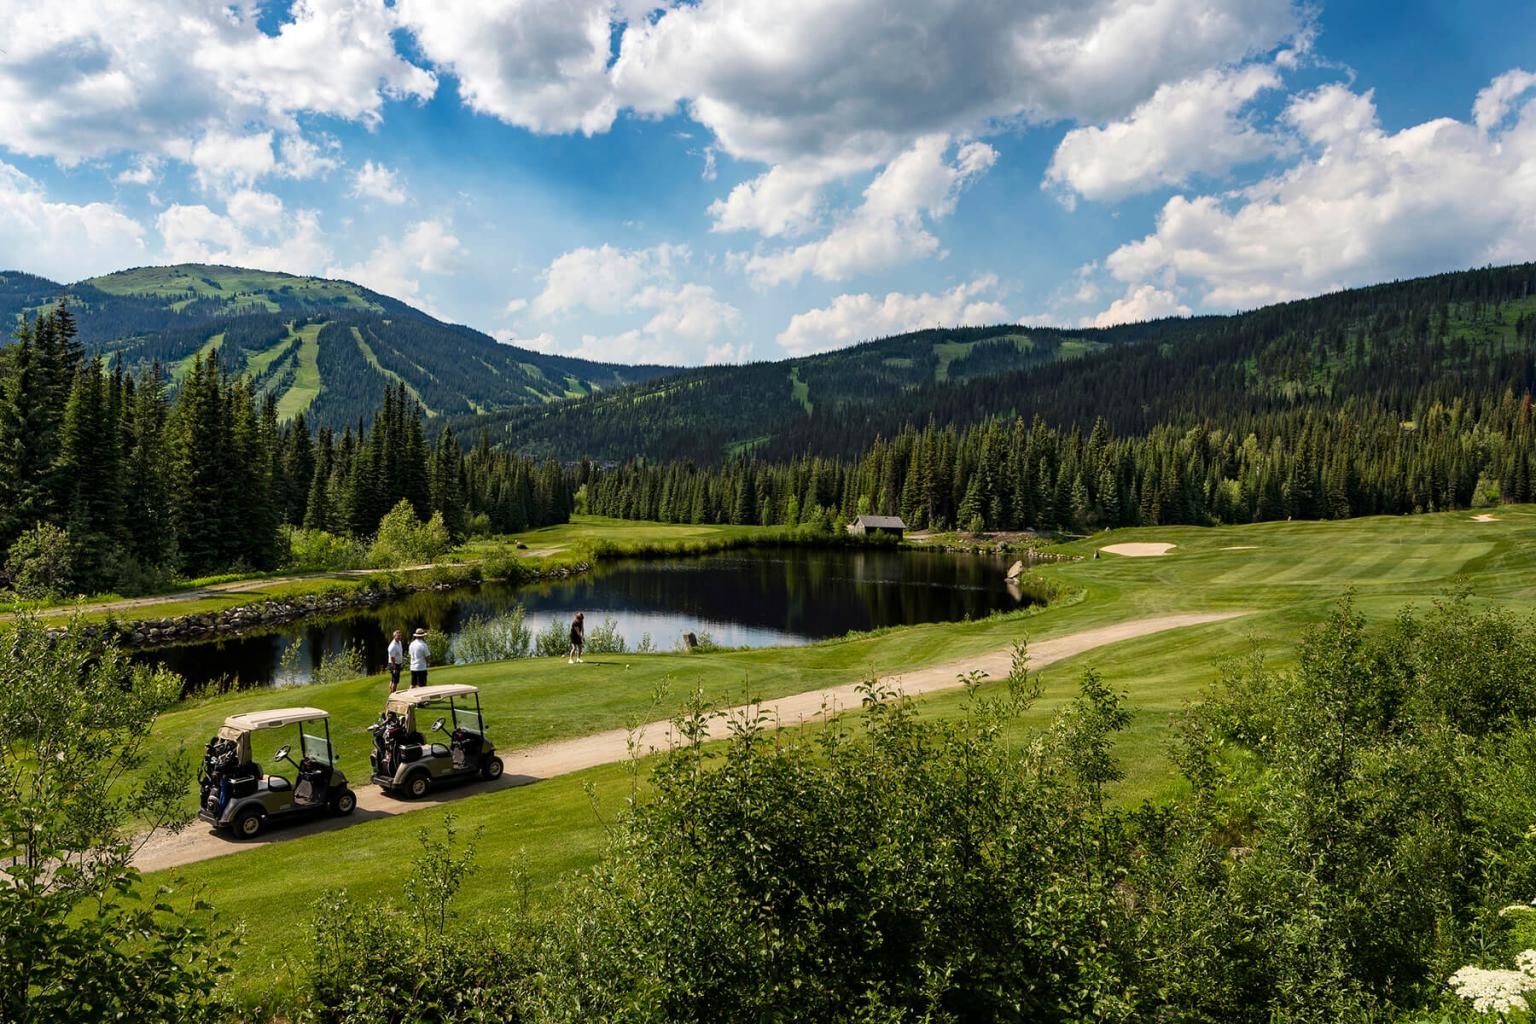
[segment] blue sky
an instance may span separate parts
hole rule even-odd
[[[1011,322],[1087,325],[1255,306],[1377,280],[1536,257],[1536,14],[1530,3],[1296,3],[1272,0],[706,0],[664,6],[638,0],[305,0],[271,3],[185,0],[0,0],[0,205],[0,265],[69,280],[138,264],[203,260],[349,278],[520,345],[613,361],[688,363],[781,358],[934,324]]]

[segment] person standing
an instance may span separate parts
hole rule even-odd
[[[429,649],[425,639],[426,635],[426,630],[422,628],[416,628],[414,638],[409,648],[411,688],[425,686],[427,681],[429,662]]]
[[[387,663],[390,676],[390,682],[389,693],[395,693],[398,688],[405,654],[402,631],[397,629],[394,633],[387,652]]]
[[[568,653],[568,664],[582,662],[582,657],[584,646],[584,624],[583,613],[577,612],[570,628],[570,649]]]

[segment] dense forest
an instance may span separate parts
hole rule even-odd
[[[845,518],[864,512],[902,515],[912,527],[1011,530],[1038,528],[1083,529],[1140,524],[1233,522],[1401,513],[1533,499],[1536,451],[1529,394],[1536,381],[1536,266],[1437,277],[1278,306],[1240,317],[1189,322],[1192,337],[1175,343],[1165,323],[1157,341],[1117,345],[1111,352],[1028,371],[913,390],[900,408],[842,405],[837,422],[809,419],[766,447],[812,452],[784,458],[739,457],[720,464],[632,460],[612,469],[586,471],[587,508],[607,515],[680,521],[792,524]]]
[[[908,427],[973,425],[991,417],[1041,419],[1050,427],[1088,432],[1100,417],[1118,435],[1146,435],[1161,427],[1202,428],[1301,410],[1337,412],[1353,402],[1384,409],[1408,421],[1429,405],[1530,389],[1536,338],[1536,264],[1457,273],[1348,291],[1225,317],[1202,317],[1075,332],[1014,327],[924,331],[799,360],[694,371],[573,402],[488,416],[493,440],[533,455],[614,463],[637,457],[656,462],[684,459],[711,466],[747,453],[776,463],[808,455],[854,457],[867,450],[876,436],[892,438]]]
[[[0,549],[7,552],[5,573],[14,589],[23,578],[46,577],[67,592],[145,590],[172,576],[275,568],[286,560],[286,541],[293,529],[358,538],[373,536],[385,515],[403,499],[422,521],[438,515],[449,538],[462,538],[469,528],[509,531],[566,520],[573,504],[566,474],[553,462],[540,466],[482,443],[466,453],[450,429],[428,444],[420,407],[403,385],[388,387],[370,423],[311,432],[302,412],[289,423],[279,423],[276,398],[224,364],[219,352],[197,356],[174,392],[158,363],[129,373],[122,360],[88,356],[77,335],[74,315],[66,302],[19,328],[17,343],[0,351]]]

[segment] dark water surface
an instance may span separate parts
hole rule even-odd
[[[632,650],[646,633],[657,650],[676,650],[684,632],[707,633],[718,645],[753,647],[795,645],[881,627],[976,618],[1024,606],[1030,599],[1004,580],[1009,558],[907,550],[773,549],[680,559],[613,562],[575,578],[532,585],[488,584],[445,592],[426,592],[321,622],[296,622],[272,633],[138,652],[138,660],[161,663],[184,676],[192,688],[219,682],[242,686],[289,685],[307,682],[322,655],[360,644],[370,673],[382,671],[389,634],[397,627],[409,635],[418,625],[453,635],[469,617],[497,615],[521,603],[534,633],[556,618],[564,628],[577,611],[584,612],[589,633],[610,615]]]

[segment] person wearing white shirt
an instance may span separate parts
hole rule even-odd
[[[389,692],[393,693],[397,691],[404,659],[404,647],[401,630],[395,630],[387,652],[387,664],[390,676],[390,685]]]
[[[417,628],[414,634],[414,638],[409,648],[411,688],[427,685],[429,655],[429,649],[425,640],[426,630],[422,628]]]

